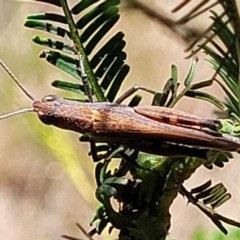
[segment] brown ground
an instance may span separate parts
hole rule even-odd
[[[98,204],[95,200],[91,190],[94,186],[91,159],[87,159],[87,145],[79,144],[77,135],[50,128],[41,124],[33,114],[25,114],[1,122],[0,127],[1,136],[0,141],[0,239],[15,240],[25,240],[60,239],[60,235],[66,233],[70,235],[82,237],[73,223],[79,222],[88,230],[88,222]],[[136,83],[142,84],[151,87],[161,89],[164,82],[170,75],[170,64],[176,64],[180,70],[180,80],[185,77],[190,61],[183,59],[186,55],[182,52],[187,46],[168,30],[160,26],[158,22],[149,19],[138,11],[123,10],[121,21],[117,27],[126,33],[128,62],[131,66],[131,72],[123,90]],[[0,16],[0,56],[36,98],[40,98],[47,93],[53,93],[66,96],[65,92],[51,88],[50,82],[55,79],[71,79],[69,76],[37,58],[37,54],[43,49],[29,41],[34,34],[45,35],[22,27],[27,14],[48,10],[47,6],[40,3],[23,3],[15,1],[1,1]],[[185,184],[189,188],[202,183],[211,178],[214,183],[223,182],[233,196],[226,206],[220,208],[220,212],[236,219],[240,219],[240,194],[238,184],[240,180],[238,159],[233,159],[223,170],[219,169],[212,171],[201,169]],[[188,205],[182,197],[178,197],[172,207],[172,227],[170,231],[170,239],[186,240],[190,238],[195,228],[202,227],[207,232],[212,232],[216,228],[196,208]],[[30,102],[11,81],[4,71],[0,70],[0,84],[1,113],[25,106],[30,106]],[[214,108],[209,104],[187,99],[178,104],[177,108],[205,117],[211,117]],[[211,70],[201,55],[196,80],[206,78],[211,75]],[[168,1],[160,0],[157,5],[163,3],[168,13],[173,8],[174,4],[169,5]],[[77,174],[72,182],[64,170],[67,170]],[[222,98],[222,92],[217,88],[208,89]],[[144,103],[148,103],[150,98],[147,94]],[[56,153],[55,149],[61,149],[60,153]],[[104,239],[114,239],[113,235]],[[196,22],[202,27],[202,21]]]

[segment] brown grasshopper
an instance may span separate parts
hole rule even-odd
[[[194,147],[205,149],[215,149],[223,151],[238,151],[240,148],[240,140],[227,134],[222,134],[217,131],[220,124],[219,120],[204,119],[188,113],[164,107],[154,106],[139,106],[131,107],[121,104],[126,98],[138,90],[146,91],[151,93],[155,93],[155,91],[136,85],[130,89],[113,103],[105,102],[89,102],[83,103],[62,99],[54,95],[48,95],[39,101],[34,99],[26,90],[1,60],[0,63],[16,83],[22,90],[33,102],[32,107],[23,109],[0,116],[0,120],[24,112],[36,112],[39,118],[44,124],[51,125],[64,129],[87,135],[88,137],[96,142],[103,142],[112,145],[121,145],[148,153],[171,156],[193,156],[205,158],[206,151],[202,152]]]

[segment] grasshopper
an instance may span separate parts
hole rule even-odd
[[[154,106],[139,106],[131,107],[121,104],[124,100],[138,90],[142,90],[153,94],[156,92],[142,86],[136,85],[128,90],[113,103],[105,102],[87,102],[83,103],[59,98],[54,95],[48,95],[39,100],[35,100],[32,96],[22,85],[4,63],[0,59],[0,63],[19,87],[25,93],[27,97],[33,101],[32,107],[22,109],[0,116],[0,120],[14,115],[26,112],[33,112],[37,113],[39,120],[45,124],[87,135],[91,139],[97,142],[109,143],[111,145],[121,145],[151,154],[156,154],[168,156],[190,156],[206,158],[205,152],[200,150],[215,149],[222,151],[239,151],[240,147],[240,139],[227,134],[222,134],[217,130],[221,125],[219,120],[205,119],[185,112],[164,107]]]

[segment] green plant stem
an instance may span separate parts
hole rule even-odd
[[[86,70],[90,84],[95,95],[98,101],[106,101],[106,100],[102,91],[93,72],[87,57],[85,53],[83,45],[82,45],[80,37],[78,33],[78,30],[72,16],[71,12],[69,8],[66,0],[60,0],[61,5],[67,20],[69,27],[71,35],[73,41],[76,46],[76,50],[83,56],[84,60],[84,66]]]
[[[231,19],[233,28],[235,33],[235,41],[237,53],[238,65],[238,83],[238,100],[240,100],[240,64],[239,65],[240,59],[240,28],[239,30],[240,22],[240,18],[237,5],[236,0],[228,0],[230,1],[226,1],[227,11],[228,9],[228,14]],[[240,112],[240,101],[238,103],[238,109]]]
[[[185,88],[183,90],[178,96],[177,95],[175,99],[173,99],[173,100],[169,106],[167,107],[172,108],[177,104],[177,103],[186,93],[187,92],[192,88],[192,85],[190,85]]]

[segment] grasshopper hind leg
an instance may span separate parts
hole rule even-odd
[[[220,120],[204,119],[196,116],[192,114],[186,113],[182,111],[176,110],[174,110],[170,108],[158,106],[145,107],[143,106],[137,106],[136,108],[135,106],[135,111],[140,114],[144,115],[155,120],[162,122],[164,122],[175,125],[186,125],[187,127],[192,126],[199,126],[201,131],[202,129],[204,132],[203,128],[208,128],[211,130],[209,131],[206,129],[206,133],[207,132],[213,135],[219,135],[218,132],[217,132],[221,125]],[[136,84],[130,88],[119,97],[115,102],[116,104],[120,104],[126,99],[132,95],[136,92],[140,90],[150,93],[154,95],[157,93],[156,91],[146,87]],[[151,110],[154,108],[154,111]]]

